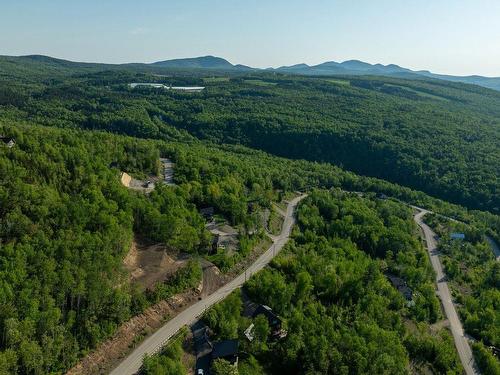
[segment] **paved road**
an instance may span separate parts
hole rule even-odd
[[[263,269],[278,253],[288,241],[294,222],[294,212],[296,205],[307,195],[302,195],[290,201],[288,205],[281,234],[273,237],[273,245],[264,253],[240,275],[210,295],[197,302],[170,320],[151,336],[145,340],[126,358],[109,374],[114,375],[132,375],[137,373],[141,366],[143,358],[146,354],[150,355],[158,352],[163,345],[184,326],[192,323],[205,312],[205,310],[225,298],[234,290],[242,286],[249,277]]]
[[[428,211],[420,208],[416,208],[421,212],[415,215],[415,221],[423,230],[430,258],[431,262],[436,274],[436,281],[438,289],[438,294],[443,305],[446,316],[449,321],[451,330],[460,359],[467,375],[474,375],[479,373],[475,364],[471,349],[468,340],[464,335],[464,331],[461,323],[454,306],[449,288],[438,255],[436,235],[427,224],[423,222],[422,218]]]

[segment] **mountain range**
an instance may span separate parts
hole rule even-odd
[[[156,62],[150,65],[160,67],[182,69],[190,68],[235,71],[273,71],[281,73],[304,75],[365,75],[394,76],[404,78],[420,78],[424,77],[464,83],[474,84],[500,91],[500,77],[486,77],[477,75],[467,76],[459,76],[436,74],[426,70],[416,71],[393,64],[386,65],[378,64],[371,64],[357,60],[351,60],[339,63],[334,61],[325,62],[317,65],[308,65],[303,63],[290,66],[284,66],[277,68],[260,69],[242,65],[234,65],[225,59],[219,57],[209,56],[170,60]]]
[[[112,69],[121,67],[158,68],[181,70],[206,70],[222,72],[275,72],[285,74],[325,76],[338,75],[358,75],[385,76],[412,79],[428,78],[473,84],[500,91],[500,77],[486,77],[477,75],[465,76],[459,76],[436,74],[426,70],[416,71],[393,64],[386,65],[378,64],[371,64],[357,60],[352,60],[341,62],[330,61],[315,65],[299,64],[274,68],[261,69],[239,64],[233,64],[221,57],[207,56],[167,60],[150,63],[104,64],[75,62],[41,55],[31,55],[22,57],[0,56],[0,63],[3,61],[12,64],[18,62],[42,64],[47,68],[54,69],[66,69],[76,66],[80,68],[101,68]]]

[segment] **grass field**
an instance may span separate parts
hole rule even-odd
[[[407,86],[400,85],[388,84],[386,82],[385,86],[398,87],[416,94],[422,97],[444,101],[448,101],[450,100],[444,97],[431,94],[411,88]]]
[[[228,77],[205,77],[204,79],[203,77],[203,82],[206,83],[216,83],[225,82],[229,82],[230,78]]]
[[[328,79],[325,81],[332,83],[340,85],[350,86],[350,82],[349,80],[333,79]]]
[[[254,79],[250,79],[248,80],[244,80],[245,83],[260,86],[275,86],[278,84],[275,82],[271,82],[262,80]]]

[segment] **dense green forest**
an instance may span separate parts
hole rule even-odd
[[[121,323],[159,301],[198,285],[202,274],[198,257],[207,257],[212,238],[198,209],[211,206],[243,235],[246,242],[231,259],[210,258],[224,270],[248,255],[260,226],[259,213],[290,192],[316,190],[301,206],[298,213],[299,228],[283,255],[248,284],[247,293],[257,301],[270,305],[286,320],[290,334],[279,344],[265,339],[266,324],[260,322],[261,338],[240,367],[240,374],[298,368],[303,372],[368,373],[368,369],[387,367],[392,374],[412,366],[452,374],[460,368],[449,333],[435,334],[428,326],[441,319],[427,257],[416,237],[410,210],[398,201],[419,205],[470,224],[470,231],[500,239],[498,126],[500,94],[481,88],[461,84],[368,77],[311,78],[264,74],[205,77],[199,73],[180,72],[57,62],[40,57],[27,60],[0,57],[0,134],[16,140],[12,149],[0,143],[0,374],[61,374],[113,333]],[[442,242],[447,272],[456,284],[457,297],[464,303],[460,311],[468,332],[483,343],[474,348],[487,367],[497,364],[484,345],[498,345],[498,263],[493,262],[477,233],[462,248],[452,242]],[[192,260],[172,277],[145,291],[130,283],[122,262],[135,235],[164,245],[171,250],[191,254]],[[158,184],[149,195],[127,189],[119,182],[122,170],[142,178],[161,174],[159,157],[167,157],[175,163],[174,186]],[[239,295],[214,308],[208,317],[220,338],[241,334]],[[152,82],[208,86],[201,94],[129,88],[129,82]],[[155,374],[168,367],[177,372],[180,349],[176,343],[160,357],[150,358],[145,370]],[[384,273],[401,276],[415,292],[415,306],[411,308],[389,283]],[[363,192],[363,197],[345,192]],[[216,319],[228,324],[217,326]]]
[[[0,117],[27,120],[48,125],[106,130],[139,137],[169,139],[187,133],[175,129],[186,130],[195,136],[215,142],[243,144],[285,157],[333,163],[360,174],[382,178],[470,208],[499,212],[499,139],[500,93],[474,86],[449,82],[369,77],[364,78],[340,77],[334,78],[298,77],[269,74],[232,76],[225,79],[204,80],[200,72],[189,74],[179,72],[157,71],[170,74],[153,74],[137,66],[119,67],[73,64],[40,58],[17,60],[3,57],[1,61]],[[160,82],[177,85],[195,84],[208,86],[202,93],[184,93],[166,90],[130,89],[127,85],[132,82]]]
[[[243,358],[240,366],[244,375],[249,365],[257,373],[358,374],[402,374],[412,370],[418,373],[429,371],[439,374],[461,374],[462,370],[450,333],[446,330],[432,331],[429,325],[442,319],[439,303],[434,293],[433,274],[427,255],[420,242],[410,209],[396,202],[376,199],[368,199],[337,191],[314,191],[298,209],[298,227],[292,241],[273,262],[271,267],[254,276],[246,285],[245,291],[252,300],[270,306],[284,321],[288,335],[282,340],[270,339],[266,318],[260,323],[258,315],[254,321],[256,338],[251,343],[241,334],[251,322],[242,317],[242,300],[238,292],[209,311],[204,318],[218,338],[240,338]],[[403,297],[388,281],[389,274],[403,278],[412,290],[414,305],[409,305]]]
[[[385,191],[417,203],[426,204],[477,220],[466,211],[416,192],[379,180],[360,177],[330,165],[276,158],[254,150],[230,146],[220,149],[193,140],[189,143],[142,140],[98,132],[66,130],[18,124],[0,125],[1,134],[16,138],[14,148],[0,147],[1,240],[0,245],[0,323],[2,334],[0,344],[0,363],[7,372],[33,373],[60,372],[74,364],[79,357],[114,332],[121,322],[140,312],[150,304],[197,284],[200,270],[195,263],[165,284],[158,285],[153,292],[142,292],[127,283],[122,263],[134,233],[161,242],[176,250],[204,255],[210,239],[197,208],[212,205],[236,225],[250,227],[255,224],[253,207],[267,207],[284,192],[318,185],[328,187],[335,186],[350,190]],[[159,156],[170,157],[176,164],[175,187],[160,186],[148,196],[125,189],[120,183],[120,170],[141,174],[157,174]]]
[[[206,254],[210,239],[197,205],[212,204],[236,224],[245,224],[252,217],[245,202],[257,194],[259,201],[253,199],[253,207],[270,204],[273,192],[271,183],[267,187],[264,175],[246,173],[246,166],[223,164],[221,155],[203,158],[211,152],[199,144],[198,150],[179,144],[161,144],[99,133],[53,130],[36,127],[2,127],[1,132],[17,139],[14,148],[0,147],[0,287],[0,369],[6,373],[14,372],[42,374],[50,372],[58,373],[74,364],[77,358],[113,333],[119,324],[151,304],[199,283],[200,270],[196,262],[190,263],[165,284],[161,283],[152,291],[141,292],[127,283],[122,263],[134,233],[165,244],[168,248],[190,253]],[[176,170],[177,186],[170,187],[159,185],[149,196],[130,191],[120,184],[120,170],[141,173],[156,173],[160,152],[175,159],[178,166]]]

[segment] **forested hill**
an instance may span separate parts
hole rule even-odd
[[[239,146],[214,147],[193,139],[181,132],[163,132],[176,141],[169,142],[139,139],[97,131],[49,128],[37,124],[25,125],[7,117],[22,114],[16,107],[4,108],[0,120],[0,133],[17,141],[12,148],[0,146],[0,313],[0,374],[61,374],[75,364],[77,360],[111,336],[123,322],[155,303],[190,285],[198,285],[195,268],[182,278],[159,282],[154,291],[144,292],[130,285],[121,263],[135,234],[184,253],[207,255],[210,241],[198,209],[210,205],[234,223],[241,225],[251,225],[257,214],[252,208],[264,209],[282,193],[308,189],[314,186],[355,191],[382,192],[411,203],[428,207],[445,214],[489,226],[495,235],[500,232],[500,217],[489,214],[468,213],[463,209],[429,197],[424,194],[380,180],[358,176],[331,165],[280,158]],[[368,243],[380,237],[400,247],[399,232],[392,229],[401,226],[401,220],[387,216],[388,231],[366,206],[355,205],[348,211],[342,228],[352,228],[352,235],[367,232]],[[170,158],[175,164],[175,186],[158,185],[149,196],[129,190],[120,184],[120,171],[127,171],[139,177],[158,173],[159,156]],[[324,242],[314,211],[301,209],[301,226],[310,215],[308,224],[318,235],[318,243]],[[54,112],[45,122],[66,127],[61,109],[53,107]],[[360,257],[350,244],[342,265]],[[380,199],[381,213],[394,204]],[[366,352],[358,344],[349,348],[349,353]],[[365,256],[361,256],[363,266],[373,262]],[[334,205],[327,201],[328,212],[333,212]],[[331,263],[338,260],[325,253]],[[392,331],[393,327],[384,325],[384,330]],[[391,293],[386,282],[383,290]],[[324,264],[320,256],[315,264]],[[355,279],[363,274],[355,272]],[[409,256],[408,262],[417,262]],[[340,325],[351,323],[341,320]]]
[[[408,80],[382,77],[301,77],[270,74],[243,74],[227,76],[215,71],[210,74],[195,69],[191,73],[170,71],[163,68],[152,73],[141,66],[122,67],[92,64],[68,64],[62,60],[32,57],[23,59],[0,58],[0,116],[4,119],[22,119],[52,126],[105,130],[145,138],[169,139],[180,136],[188,137],[186,131],[197,137],[219,143],[242,144],[285,157],[333,163],[360,174],[386,179],[471,208],[499,212],[500,140],[500,93],[477,86],[433,80]],[[176,91],[129,88],[130,82],[154,82],[180,86],[199,85],[207,87],[200,93],[184,93]]]

